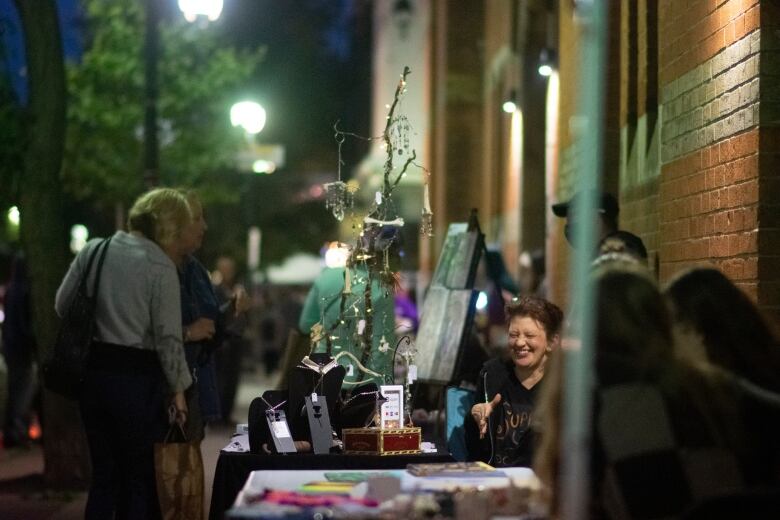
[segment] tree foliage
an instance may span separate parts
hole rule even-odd
[[[144,101],[143,30],[144,13],[139,2],[120,0],[86,0],[83,4],[86,15],[87,49],[80,64],[69,65],[67,72],[69,92],[68,128],[63,176],[65,190],[78,199],[93,198],[104,204],[128,201],[142,189],[142,153]],[[204,27],[188,23],[179,15],[163,17],[160,24],[159,101],[160,178],[163,184],[197,186],[204,174],[231,168],[244,134],[229,125],[229,109],[237,94],[262,60],[263,49],[238,50],[221,45],[219,23]]]

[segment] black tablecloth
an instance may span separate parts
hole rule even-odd
[[[211,500],[209,520],[221,520],[226,510],[230,508],[248,478],[251,471],[260,470],[355,470],[378,469],[405,469],[408,464],[417,463],[453,462],[452,456],[445,453],[425,453],[414,455],[385,456],[330,454],[325,455],[303,454],[271,455],[259,455],[248,453],[220,452],[215,472]]]

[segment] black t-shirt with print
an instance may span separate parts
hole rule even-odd
[[[477,397],[481,403],[487,394],[488,401],[493,399],[498,392],[503,398],[491,415],[490,422],[493,445],[491,450],[490,440],[487,436],[480,441],[476,424],[469,413],[465,420],[467,442],[471,459],[488,462],[497,467],[521,466],[530,467],[532,463],[535,440],[535,435],[531,427],[533,409],[540,387],[540,383],[527,390],[516,377],[511,360],[493,359],[486,363],[481,371],[478,384]]]

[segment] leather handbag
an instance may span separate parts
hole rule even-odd
[[[111,238],[101,241],[90,254],[86,268],[80,278],[76,289],[60,325],[51,358],[43,365],[43,377],[46,387],[52,391],[70,399],[77,399],[85,377],[87,360],[93,339],[95,324],[95,312],[102,267]],[[99,256],[91,293],[88,290],[88,281],[95,259]]]

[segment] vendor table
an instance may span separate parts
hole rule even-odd
[[[325,481],[327,471],[319,470],[273,470],[269,471],[252,471],[234,503],[232,510],[227,512],[227,518],[247,518],[247,509],[246,497],[257,495],[266,489],[293,491],[308,482],[315,481]],[[475,480],[479,480],[480,487],[491,487],[498,488],[510,486],[510,479],[534,479],[534,473],[530,468],[516,467],[499,469],[505,477],[493,477],[486,479],[477,474],[470,478],[466,477],[457,477],[457,482],[463,485],[473,484]],[[405,471],[397,471],[397,476],[401,479],[401,492],[411,492],[426,489],[444,489],[436,484],[440,482],[445,486],[456,481],[452,478],[422,477],[416,477]],[[361,473],[382,473],[386,470],[361,470]]]
[[[405,469],[408,464],[452,462],[453,458],[448,453],[427,453],[391,456],[363,455],[297,453],[281,455],[261,455],[246,453],[227,452],[221,451],[215,471],[212,493],[209,520],[221,520],[226,510],[230,508],[239,492],[244,486],[251,472],[261,470],[328,470]]]

